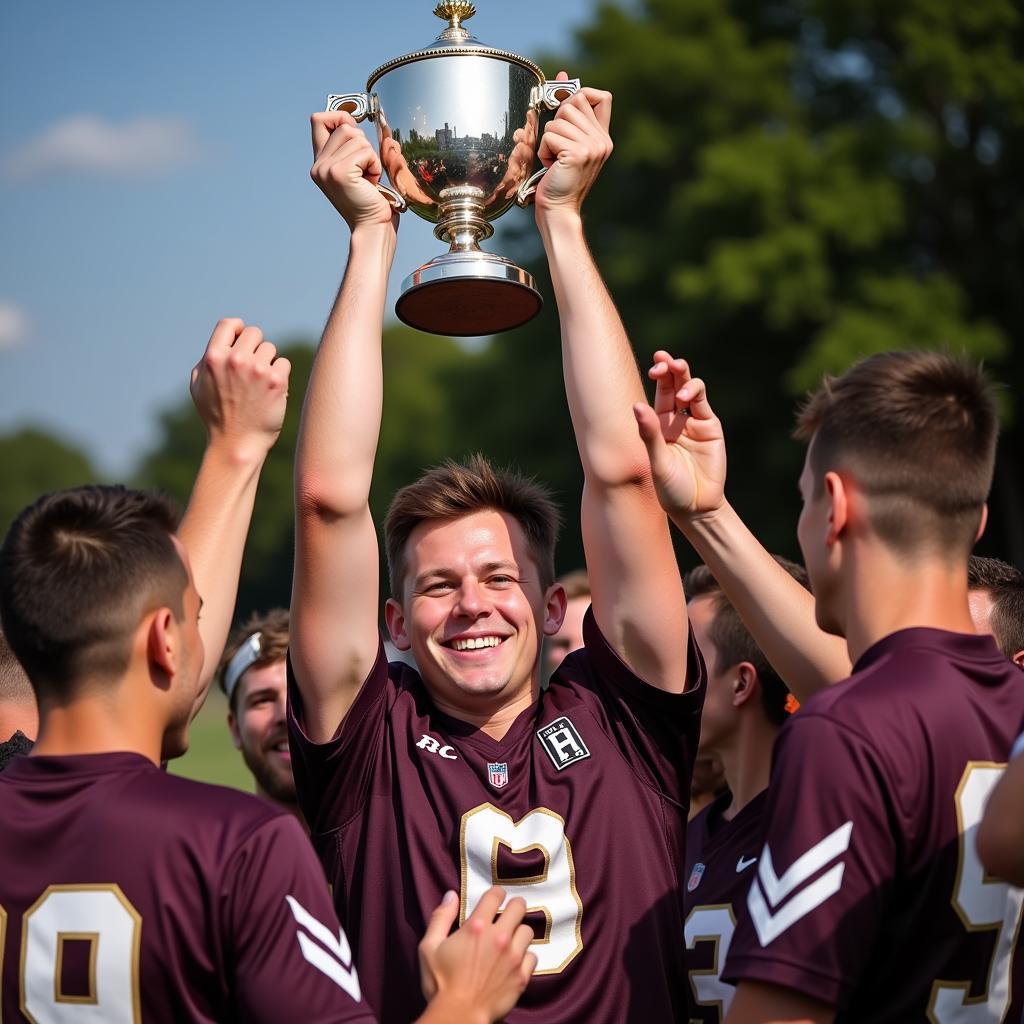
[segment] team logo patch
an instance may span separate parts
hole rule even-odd
[[[509,780],[508,767],[507,763],[487,763],[488,780],[492,787],[498,789],[502,789],[507,785]]]
[[[697,888],[702,878],[706,866],[701,862],[697,862],[693,868],[687,884],[687,891],[692,892]]]
[[[561,771],[576,762],[591,757],[590,752],[576,728],[568,718],[563,716],[555,720],[537,731],[537,735],[557,770]]]

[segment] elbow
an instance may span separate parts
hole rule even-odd
[[[342,518],[365,509],[366,503],[366,495],[362,495],[360,501],[346,494],[343,489],[331,486],[321,478],[312,478],[307,476],[297,478],[295,488],[296,522],[321,521]]]
[[[586,466],[586,480],[589,485],[608,490],[622,490],[649,491],[653,496],[654,492],[653,478],[649,461],[644,450],[636,458],[632,452],[626,454],[610,452],[604,455],[599,455],[589,461]]]

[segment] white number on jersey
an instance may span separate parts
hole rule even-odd
[[[571,849],[565,830],[564,819],[546,808],[534,809],[518,822],[488,802],[464,813],[461,824],[461,903],[460,924],[464,923],[483,895],[494,884],[506,888],[507,898],[522,897],[529,910],[543,913],[547,923],[545,939],[531,943],[531,950],[537,957],[536,974],[558,974],[579,954],[583,946],[581,932],[583,909],[575,884],[575,874]],[[540,874],[527,878],[501,878],[498,869],[498,859],[501,846],[512,855],[536,851],[543,857],[544,867]]]
[[[687,950],[694,950],[698,942],[709,941],[714,943],[714,956],[712,968],[688,971],[694,1000],[703,1007],[718,1007],[718,1021],[723,1020],[729,1009],[735,993],[735,987],[720,980],[720,972],[724,966],[735,928],[736,922],[731,904],[696,906],[686,919],[684,935]]]
[[[135,1024],[141,1020],[139,989],[139,964],[142,918],[115,883],[92,885],[52,885],[23,916],[20,982],[22,1012],[36,1024]],[[62,991],[62,966],[65,944],[70,941],[89,942],[88,992],[67,994]],[[0,940],[5,930],[0,926]]]
[[[952,897],[952,906],[969,932],[996,931],[994,946],[985,992],[979,997],[969,996],[970,983],[961,981],[936,981],[933,987],[928,1012],[929,1020],[935,1024],[986,1024],[1003,1021],[1010,1005],[1010,975],[1013,953],[1020,928],[1024,891],[987,876],[978,858],[975,847],[976,832],[990,793],[1007,766],[990,762],[968,762],[955,795],[959,832],[959,857],[956,887]]]

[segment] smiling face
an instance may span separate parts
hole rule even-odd
[[[250,667],[238,681],[236,712],[229,713],[229,725],[236,745],[241,751],[246,765],[255,778],[259,793],[277,803],[296,804],[296,793],[288,744],[286,713],[287,678],[285,660],[260,667]]]
[[[407,566],[402,603],[388,601],[387,618],[393,641],[400,650],[411,650],[424,680],[436,700],[471,714],[489,714],[536,694],[541,638],[558,631],[565,608],[564,590],[556,583],[544,591],[519,522],[505,513],[485,510],[452,519],[427,521],[414,528],[406,544]]]

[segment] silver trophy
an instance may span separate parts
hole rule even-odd
[[[407,208],[436,225],[434,235],[451,249],[418,268],[404,280],[395,312],[404,323],[426,332],[460,336],[487,335],[520,326],[538,313],[543,304],[532,275],[504,257],[482,250],[479,243],[493,235],[492,222],[514,205],[528,206],[544,169],[535,171],[541,111],[552,110],[579,89],[579,81],[547,81],[537,65],[521,56],[483,44],[462,26],[476,12],[469,0],[447,0],[438,4],[433,13],[449,23],[431,45],[384,63],[369,76],[365,93],[330,94],[327,109],[349,111],[358,122],[369,118],[377,127],[381,161],[391,186],[377,185],[399,213]]]

